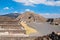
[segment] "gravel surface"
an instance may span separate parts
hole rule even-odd
[[[56,32],[60,32],[60,26],[57,26],[51,25],[48,23],[40,23],[35,22],[31,23],[27,23],[30,27],[34,28],[40,33],[38,35],[42,36],[52,33],[53,31]],[[35,35],[37,35],[36,33]]]

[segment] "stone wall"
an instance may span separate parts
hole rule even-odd
[[[0,40],[52,40],[48,37],[0,37]]]

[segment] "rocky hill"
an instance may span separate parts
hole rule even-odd
[[[46,18],[43,17],[43,16],[36,14],[32,12],[26,12],[22,14],[17,17],[16,19],[21,21],[32,22],[46,22]]]

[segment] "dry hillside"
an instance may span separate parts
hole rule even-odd
[[[46,18],[45,18],[40,15],[36,14],[32,12],[26,12],[22,14],[16,18],[17,20],[29,22],[46,22]]]

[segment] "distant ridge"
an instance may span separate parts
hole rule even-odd
[[[11,13],[3,15],[0,16],[5,16],[13,18],[17,18],[20,14],[21,13]]]

